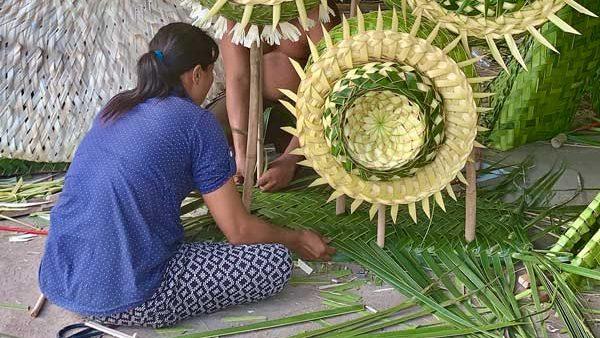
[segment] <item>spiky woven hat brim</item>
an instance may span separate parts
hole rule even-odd
[[[459,45],[460,39],[448,40],[437,26],[423,30],[419,19],[405,26],[394,12],[363,14],[359,13],[352,26],[345,18],[342,26],[330,34],[326,32],[320,49],[310,42],[312,57],[305,70],[295,63],[296,68],[302,80],[297,94],[283,91],[295,104],[284,103],[297,118],[296,128],[287,129],[300,138],[301,149],[295,153],[306,155],[303,164],[313,167],[321,177],[313,184],[328,184],[336,190],[329,200],[343,194],[354,198],[351,209],[355,209],[364,201],[373,203],[372,216],[380,204],[391,206],[392,216],[395,220],[399,204],[408,204],[410,215],[416,215],[415,203],[420,201],[426,214],[430,214],[429,200],[431,196],[444,209],[441,190],[447,190],[453,196],[450,182],[456,177],[465,180],[460,173],[475,143],[474,139],[477,132],[477,115],[476,98],[488,95],[473,92],[470,84],[480,82],[480,78],[470,79],[465,73],[477,59],[469,59]],[[394,114],[380,114],[382,118],[397,116],[397,120],[390,124],[393,132],[404,133],[399,139],[414,138],[426,152],[435,155],[428,161],[420,161],[408,175],[395,173],[387,177],[378,176],[383,172],[391,173],[379,164],[375,174],[371,168],[362,172],[358,168],[347,165],[331,144],[335,143],[348,150],[357,145],[356,138],[344,136],[341,144],[333,139],[327,129],[336,124],[341,125],[341,130],[366,124],[381,108],[392,106]],[[430,98],[440,97],[443,135],[435,144],[424,141],[441,135],[437,132],[432,135],[425,133],[428,127],[422,117],[427,114],[429,123],[435,123],[431,111],[416,111],[409,107],[436,108]],[[373,140],[377,147],[395,147],[394,151],[405,152],[392,138]],[[394,170],[398,170],[418,157],[419,151],[409,150],[410,154],[394,165]],[[335,95],[356,95],[340,106],[332,105]],[[403,129],[411,118],[418,131],[409,137]],[[374,92],[383,101],[381,105],[366,99],[366,92]],[[350,154],[348,161],[360,162],[360,158],[369,159],[369,154]],[[404,83],[423,96],[415,96],[403,89]],[[360,122],[350,122],[357,113]],[[364,86],[355,92],[349,90],[357,86]],[[363,107],[355,111],[358,100]],[[440,49],[434,42],[444,42]],[[396,159],[405,155],[395,153]],[[463,55],[455,60],[452,56]],[[336,123],[332,116],[339,117]],[[425,95],[431,89],[432,95]],[[354,80],[344,84],[347,79]]]

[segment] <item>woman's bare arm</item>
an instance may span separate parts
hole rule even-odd
[[[246,147],[249,107],[249,77],[250,73],[249,54],[249,50],[241,45],[237,45],[231,42],[231,35],[227,33],[223,37],[220,44],[220,49],[223,59],[225,74],[225,84],[227,92],[226,99],[227,114],[232,131],[233,143],[238,174],[239,176],[245,168]],[[233,22],[228,22],[228,33],[234,25]]]
[[[326,240],[315,232],[304,230],[290,230],[270,224],[248,213],[232,180],[230,180],[220,188],[213,192],[203,195],[204,200],[217,224],[231,244],[281,243],[297,253],[303,258],[309,260],[330,260],[335,249],[329,246]]]

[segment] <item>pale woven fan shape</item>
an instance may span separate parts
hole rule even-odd
[[[441,26],[456,33],[465,32],[470,36],[474,36],[481,37],[488,36],[494,39],[502,39],[506,34],[511,35],[519,34],[528,31],[528,27],[534,27],[546,23],[549,15],[554,14],[567,4],[562,0],[538,0],[524,7],[518,11],[506,13],[497,17],[471,16],[462,15],[445,9],[436,0],[407,0],[411,7],[417,12],[422,10],[424,15],[434,22],[439,22]]]
[[[0,138],[0,157],[16,158],[25,160],[49,162],[61,162],[70,161],[75,149],[101,107],[116,93],[134,86],[136,77],[135,66],[139,56],[148,50],[147,44],[160,27],[168,23],[180,21],[189,22],[186,10],[176,5],[177,0],[161,1],[125,1],[103,0],[87,1],[9,0],[0,4],[0,100],[0,127],[2,131]],[[222,71],[217,64],[214,93],[222,88]]]
[[[477,112],[472,89],[460,66],[440,49],[422,39],[414,37],[409,34],[390,31],[367,31],[356,34],[325,51],[308,69],[298,91],[296,106],[297,122],[296,129],[307,164],[314,168],[323,179],[338,192],[358,200],[389,205],[410,204],[426,199],[446,188],[464,166],[473,147],[477,129]],[[366,63],[380,60],[385,62],[392,60],[412,67],[429,79],[438,90],[443,99],[445,116],[446,140],[439,148],[435,160],[419,169],[414,176],[404,177],[390,181],[367,181],[346,172],[330,151],[323,131],[322,118],[325,102],[332,89],[332,85],[342,77],[346,71]]]

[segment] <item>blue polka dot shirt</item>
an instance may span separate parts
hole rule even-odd
[[[63,191],[51,214],[51,226],[39,272],[40,288],[50,301],[64,308],[83,315],[106,315],[125,311],[138,305],[149,299],[160,284],[169,260],[175,253],[183,240],[183,230],[179,216],[181,202],[194,188],[205,194],[218,189],[233,176],[236,170],[231,151],[221,127],[213,115],[186,98],[172,96],[162,99],[154,98],[141,103],[113,122],[105,123],[97,119],[79,146],[66,176]]]

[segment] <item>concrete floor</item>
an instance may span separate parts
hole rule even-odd
[[[533,180],[543,174],[558,161],[564,161],[569,168],[556,187],[563,190],[556,196],[557,201],[569,197],[572,193],[571,189],[577,186],[577,171],[581,174],[585,187],[598,189],[586,191],[574,201],[579,204],[585,203],[595,196],[600,188],[600,150],[584,148],[566,147],[557,150],[544,143],[537,143],[520,148],[508,154],[511,159],[521,159],[530,154],[535,157],[536,166],[531,172]],[[37,270],[44,244],[44,237],[38,237],[29,242],[21,243],[8,242],[8,238],[13,234],[4,232],[0,234],[0,304],[19,304],[32,306],[38,297],[37,278]],[[290,285],[280,294],[268,300],[258,303],[235,307],[228,310],[186,321],[180,325],[192,332],[209,330],[232,326],[221,319],[230,316],[264,316],[269,320],[324,309],[316,284]],[[65,325],[81,321],[79,317],[48,303],[38,318],[32,319],[25,310],[8,309],[0,305],[0,336],[7,335],[23,338],[38,338],[55,337],[57,331]],[[404,298],[394,291],[373,292],[387,287],[368,283],[357,291],[363,298],[364,304],[380,310],[400,303]],[[301,325],[242,335],[248,337],[284,337],[303,331],[321,327],[316,322]],[[151,329],[125,329],[121,331],[132,333],[137,332],[139,337],[158,337],[173,336],[177,333],[161,334]],[[584,297],[593,304],[600,304],[598,296],[592,294]],[[351,318],[360,314],[354,314],[326,321],[334,322]],[[294,273],[300,277],[303,273],[299,270]],[[553,337],[561,337],[560,333],[553,333]],[[353,270],[361,269],[352,265]]]

